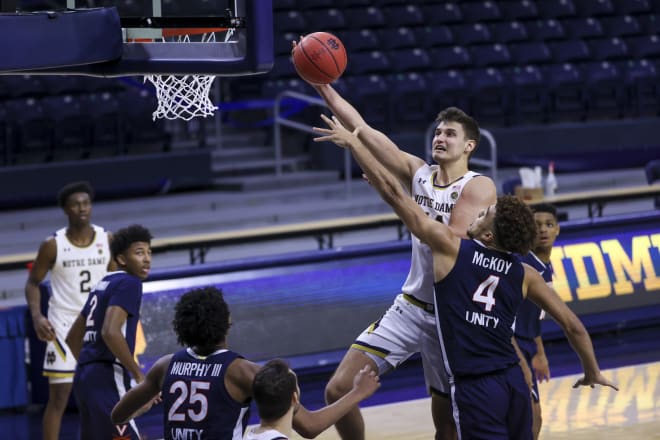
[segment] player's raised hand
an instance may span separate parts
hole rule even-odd
[[[600,385],[610,387],[617,391],[618,391],[618,387],[608,380],[599,372],[594,378],[587,378],[586,375],[579,379],[573,386],[574,389],[580,386],[589,386],[594,389],[595,385]]]
[[[313,127],[313,131],[320,134],[321,136],[314,138],[314,142],[319,142],[330,141],[343,148],[350,147],[353,143],[358,141],[357,136],[360,130],[359,126],[352,132],[345,128],[338,119],[334,116],[330,118],[323,114],[320,115],[329,128]]]
[[[372,395],[380,386],[379,377],[376,371],[371,370],[370,365],[365,365],[355,376],[353,382],[353,389],[357,391],[361,394],[362,398],[366,398]]]

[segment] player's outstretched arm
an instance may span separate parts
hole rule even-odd
[[[570,310],[553,289],[548,286],[538,272],[530,266],[524,264],[525,274],[524,287],[528,298],[548,313],[559,325],[567,337],[573,349],[580,359],[584,373],[584,377],[577,381],[574,387],[582,385],[591,386],[598,384],[611,387],[618,390],[616,386],[602,376],[595,354],[590,336],[579,318]]]
[[[361,167],[371,184],[379,193],[385,202],[392,206],[394,210],[411,233],[434,249],[453,252],[458,246],[459,239],[451,232],[447,226],[429,218],[404,189],[399,181],[371,154],[362,141],[360,126],[351,132],[346,129],[336,117],[330,118],[320,115],[329,128],[314,127],[314,131],[322,135],[314,140],[316,142],[329,141],[351,150],[353,156]]]
[[[162,385],[168,367],[172,356],[171,354],[160,358],[152,367],[145,376],[145,380],[132,388],[125,394],[115,406],[111,413],[112,422],[116,424],[121,424],[125,423],[149,410],[153,404],[159,402]]]
[[[365,366],[354,376],[353,387],[347,394],[332,404],[315,411],[310,411],[301,405],[294,414],[293,425],[294,429],[302,436],[306,438],[314,438],[334,424],[353,408],[360,402],[373,394],[380,386],[379,377],[375,371],[371,371],[369,366]]]

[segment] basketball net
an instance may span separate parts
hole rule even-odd
[[[152,116],[154,121],[159,118],[171,120],[181,119],[187,121],[200,116],[204,117],[212,116],[217,108],[209,97],[210,91],[216,76],[210,75],[200,75],[190,74],[181,76],[171,75],[155,75],[145,75],[144,80],[152,83],[156,90],[158,105]],[[202,43],[216,43],[214,31],[202,35]],[[188,34],[178,36],[178,42],[185,43],[191,42]],[[225,39],[226,42],[233,33],[233,29],[228,29]]]

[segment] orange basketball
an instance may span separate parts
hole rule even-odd
[[[318,84],[328,84],[338,79],[345,70],[347,62],[347,55],[343,44],[339,38],[332,34],[325,32],[316,32],[304,36],[296,46],[293,52],[293,61],[297,72],[303,79],[311,83]]]

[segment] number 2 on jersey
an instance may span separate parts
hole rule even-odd
[[[473,301],[484,304],[485,311],[489,312],[493,309],[491,308],[496,304],[496,300],[494,296],[494,293],[500,280],[499,276],[491,275],[487,279],[482,282],[474,292],[472,297]]]

